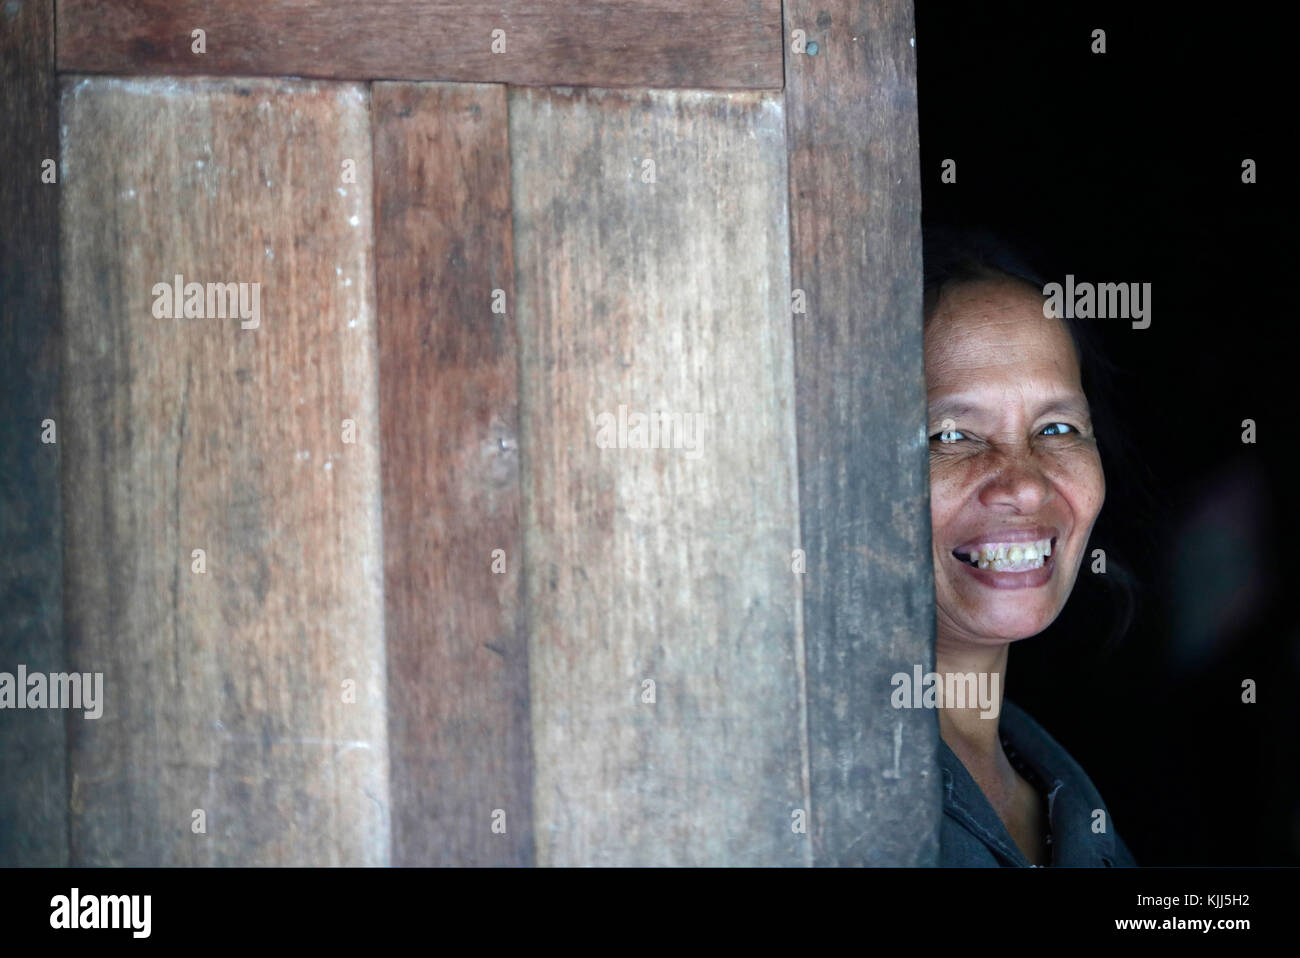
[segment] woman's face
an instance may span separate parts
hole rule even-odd
[[[1043,316],[1043,299],[1030,288],[1010,280],[983,280],[956,285],[945,292],[925,332],[925,368],[928,387],[933,546],[939,631],[948,638],[988,644],[1028,637],[1045,629],[1061,611],[1073,587],[1105,493],[1104,477],[1071,337],[1062,320]]]

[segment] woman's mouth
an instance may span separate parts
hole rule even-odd
[[[966,544],[953,550],[953,556],[968,565],[979,569],[1002,573],[1022,573],[1044,568],[1058,537],[1052,536],[1029,541],[1003,542],[994,541]]]

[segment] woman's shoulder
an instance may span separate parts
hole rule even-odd
[[[1031,765],[1047,785],[1050,814],[1055,827],[1059,820],[1062,838],[1073,846],[1072,851],[1082,852],[1089,848],[1104,865],[1130,866],[1136,864],[1127,846],[1118,835],[1109,810],[1093,782],[1078,762],[1040,723],[1013,702],[1004,698],[999,728],[1006,746],[1017,753],[1017,757]]]

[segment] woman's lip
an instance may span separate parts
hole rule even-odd
[[[981,569],[953,557],[956,562],[980,584],[997,589],[1017,589],[1041,587],[1050,581],[1054,571],[1055,555],[1048,557],[1040,568],[1017,572],[996,572],[991,569]]]
[[[1053,539],[1053,546],[1059,537],[1059,530],[1053,527],[1040,527],[992,530],[982,534],[977,538],[972,538],[956,546],[952,551],[956,552],[969,553],[976,548],[989,544],[1032,542],[1044,539]]]

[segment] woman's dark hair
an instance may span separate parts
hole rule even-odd
[[[1072,338],[1080,367],[1082,386],[1088,399],[1107,482],[1107,501],[1093,531],[1092,542],[1102,542],[1106,553],[1106,575],[1081,575],[1075,590],[1090,591],[1091,580],[1098,580],[1114,615],[1102,649],[1110,649],[1125,636],[1137,614],[1139,593],[1137,579],[1117,555],[1109,534],[1117,523],[1104,520],[1119,513],[1141,521],[1150,519],[1149,473],[1142,466],[1115,413],[1114,402],[1120,370],[1106,355],[1099,336],[1086,320],[1070,317],[1062,319]],[[1032,288],[1042,297],[1050,272],[1025,249],[990,231],[943,226],[928,226],[923,230],[924,318],[928,325],[945,291],[954,285],[988,279],[1012,279]],[[1089,600],[1080,601],[1073,596],[1066,608],[1091,612]],[[1082,572],[1092,567],[1087,555]]]

